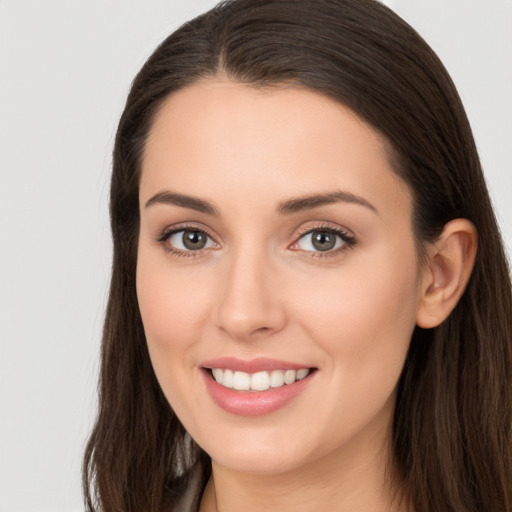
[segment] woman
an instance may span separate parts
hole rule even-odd
[[[162,511],[287,510],[507,511],[511,509],[511,285],[505,257],[468,122],[454,87],[441,63],[419,36],[392,12],[373,0],[237,0],[225,3],[181,27],[156,50],[135,79],[117,133],[111,191],[111,217],[114,245],[114,266],[103,341],[99,415],[85,454],[84,481],[88,510]]]

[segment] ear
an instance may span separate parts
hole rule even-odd
[[[446,224],[439,239],[427,249],[427,261],[424,265],[416,322],[419,327],[426,328],[436,327],[444,321],[455,307],[467,286],[475,261],[477,246],[477,232],[473,224],[468,219],[456,219]]]

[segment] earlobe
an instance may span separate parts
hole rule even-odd
[[[428,250],[428,258],[424,268],[416,321],[418,326],[424,328],[432,328],[442,323],[456,306],[468,283],[475,261],[477,246],[477,232],[473,224],[468,219],[455,219],[446,224],[440,237]]]

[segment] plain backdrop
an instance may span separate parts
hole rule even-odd
[[[83,446],[94,415],[100,333],[108,285],[111,253],[107,209],[112,141],[128,88],[133,76],[157,44],[181,23],[214,5],[214,0],[0,0],[0,435],[0,512],[81,512],[80,468]],[[472,124],[509,253],[512,242],[512,0],[391,0],[386,3],[412,24],[440,55],[458,87]]]

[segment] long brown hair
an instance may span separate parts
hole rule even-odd
[[[110,209],[114,251],[112,277],[102,345],[98,417],[86,450],[84,462],[84,489],[88,511],[159,512],[170,509],[184,491],[193,469],[200,471],[204,483],[211,473],[209,457],[190,439],[161,392],[151,366],[136,297],[135,278],[139,215],[138,190],[141,156],[155,113],[168,95],[200,79],[224,73],[236,81],[258,87],[294,84],[319,92],[349,107],[388,139],[394,171],[409,185],[414,197],[413,226],[419,250],[438,237],[445,223],[456,218],[468,218],[478,228],[479,248],[473,273],[465,292],[451,316],[436,329],[415,329],[399,385],[393,432],[394,465],[415,511],[508,512],[512,509],[512,351],[512,308],[510,275],[469,123],[452,81],[436,55],[411,27],[375,0],[237,0],[225,2],[181,27],[159,46],[135,78],[119,124],[114,150]]]

